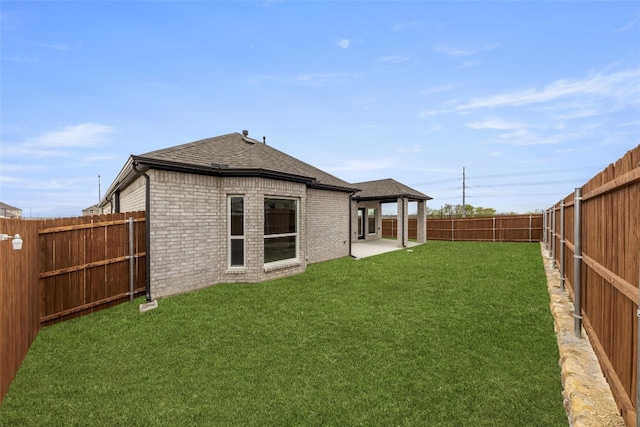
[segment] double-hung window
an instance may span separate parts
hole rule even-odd
[[[288,260],[298,260],[298,205],[297,200],[293,199],[265,198],[264,203],[264,262],[265,264]]]
[[[244,215],[244,196],[229,196],[229,266],[234,268],[243,267],[245,266],[245,238]]]

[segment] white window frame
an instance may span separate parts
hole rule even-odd
[[[241,194],[232,194],[228,196],[227,220],[228,260],[228,268],[235,270],[244,270],[246,266],[246,197]],[[243,224],[242,235],[231,235],[232,219],[232,198],[241,198],[243,201]],[[243,240],[243,265],[232,265],[232,240]]]
[[[267,235],[265,234],[263,238],[263,251],[266,251],[264,240],[272,238],[292,237],[295,236],[295,241],[296,251],[295,258],[290,258],[269,262],[264,262],[264,268],[270,268],[293,263],[299,262],[300,245],[299,243],[300,221],[300,199],[296,198],[277,196],[265,196],[263,200],[263,209],[267,199],[286,200],[295,202],[296,210],[296,233],[291,233],[275,234]],[[265,213],[263,221],[266,221],[266,215]],[[262,260],[264,261],[264,255]],[[264,230],[264,223],[263,228]]]

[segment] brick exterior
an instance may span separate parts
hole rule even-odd
[[[382,238],[382,216],[381,203],[377,201],[359,201],[357,202],[351,202],[352,216],[352,232],[351,234],[352,242],[358,242],[358,216],[357,218],[358,209],[362,208],[366,208],[364,219],[364,240],[376,240]],[[370,207],[376,209],[376,225],[375,230],[369,230],[368,211]]]
[[[307,189],[307,259],[310,264],[349,255],[349,215],[350,193],[311,189]]]
[[[145,177],[140,177],[120,193],[120,212],[128,212],[146,210],[145,191]]]
[[[189,291],[224,282],[257,282],[304,272],[307,264],[307,189],[304,184],[260,178],[223,178],[154,170],[150,170],[148,174],[151,180],[151,207],[149,216],[151,231],[151,289],[153,298]],[[264,197],[295,198],[298,202],[299,227],[298,236],[299,261],[281,265],[272,265],[264,268]],[[228,255],[228,195],[244,195],[245,233],[245,268],[229,268]],[[343,199],[346,207],[348,196]]]

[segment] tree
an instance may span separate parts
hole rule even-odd
[[[461,218],[465,216],[468,217],[484,217],[497,215],[497,211],[493,208],[475,207],[466,203],[463,208],[461,204],[455,205],[446,204],[438,209],[427,208],[427,216],[431,218]]]

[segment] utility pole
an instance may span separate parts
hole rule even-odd
[[[463,218],[466,218],[466,184],[465,167],[463,167],[463,173],[462,177],[463,177],[462,183],[463,181],[462,188],[462,214]]]
[[[100,180],[101,176],[99,174],[98,176],[98,186],[99,194],[98,203],[100,203],[101,199],[101,185]]]

